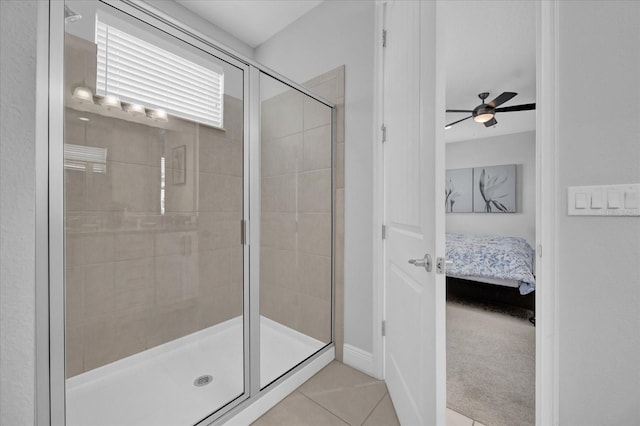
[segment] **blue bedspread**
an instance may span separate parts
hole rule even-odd
[[[534,251],[524,238],[516,237],[510,237],[479,235],[467,235],[446,233],[446,258],[454,263],[447,268],[447,274],[460,277],[471,276],[507,279],[520,281],[519,291],[522,295],[527,294],[535,290],[535,278],[533,274],[534,266]]]

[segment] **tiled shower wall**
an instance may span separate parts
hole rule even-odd
[[[294,91],[288,91],[262,102],[262,177],[261,294],[261,314],[324,342],[330,342],[331,300],[331,120],[330,110],[316,101]],[[335,239],[335,310],[336,350],[338,359],[342,358],[343,302],[344,192],[344,67],[340,67],[305,83],[307,88],[337,105],[335,173],[336,180]]]
[[[66,248],[66,283],[67,375],[72,376],[205,328],[242,314],[242,247],[240,243],[240,221],[242,217],[242,152],[243,112],[242,101],[225,95],[225,130],[216,129],[170,116],[167,123],[153,122],[145,117],[133,117],[122,111],[106,111],[100,106],[78,104],[66,95],[65,144],[106,149],[106,166],[88,162],[65,168]],[[65,56],[67,95],[78,85],[91,85],[95,80],[95,45],[68,35]],[[164,192],[162,196],[161,160],[164,156],[166,166]],[[178,161],[184,151],[184,163]],[[160,210],[164,197],[164,213]]]

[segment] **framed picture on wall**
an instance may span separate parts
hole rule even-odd
[[[182,145],[172,149],[172,158],[171,162],[173,183],[175,185],[182,185],[186,184],[186,145]]]
[[[473,168],[467,168],[465,169],[458,169],[446,170],[445,195],[445,211],[448,213],[468,213],[473,212]]]
[[[516,212],[516,164],[506,165],[480,167],[473,168],[473,211],[480,213],[512,213]]]

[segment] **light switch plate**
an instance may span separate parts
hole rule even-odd
[[[640,216],[640,184],[623,184],[621,185],[585,186],[568,188],[568,215],[595,216]]]

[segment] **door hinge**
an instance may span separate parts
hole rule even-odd
[[[383,29],[382,32],[382,46],[385,47],[386,47],[387,41],[387,33],[386,29]]]
[[[386,142],[387,129],[385,125],[383,123],[381,127],[382,135],[382,141],[383,143]]]
[[[248,237],[249,239],[248,230],[248,221],[243,219],[242,221],[241,219],[241,245],[245,245],[248,244]]]
[[[382,231],[381,233],[383,241],[385,238],[386,240],[386,225],[382,225]]]
[[[540,243],[537,247],[538,255],[539,258],[542,258],[542,246]]]
[[[381,333],[384,338],[386,335],[386,322],[384,319],[381,324]]]

